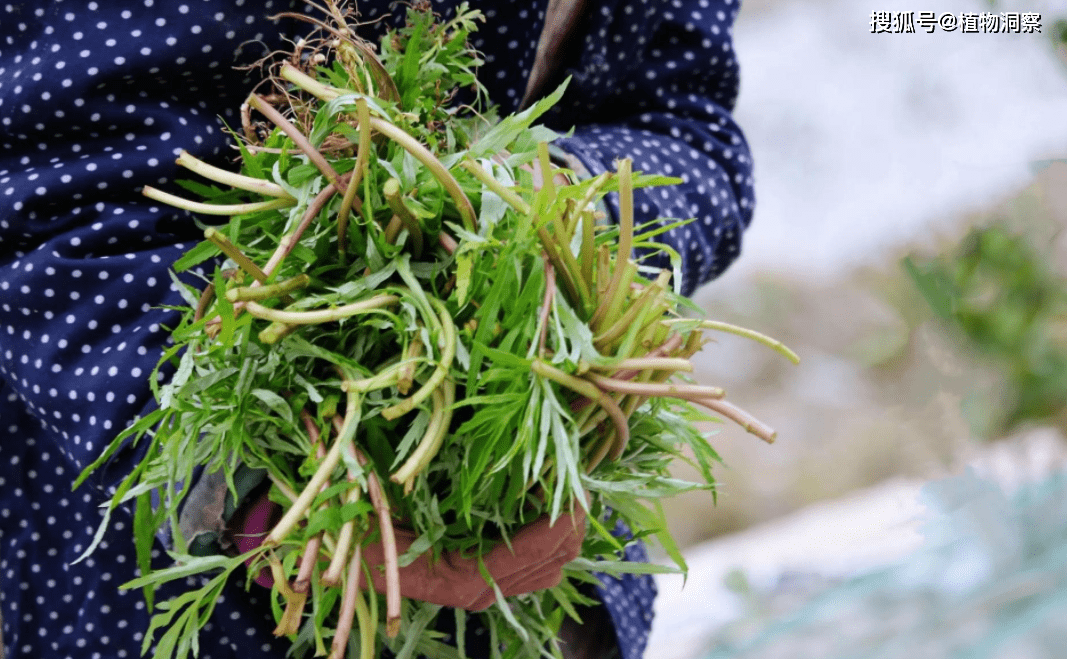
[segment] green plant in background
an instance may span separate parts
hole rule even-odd
[[[1067,18],[1060,18],[1053,23],[1049,30],[1058,46],[1061,59],[1067,62]]]
[[[1028,421],[1053,422],[1067,429],[1067,280],[1049,265],[1049,260],[1026,237],[998,224],[984,228],[973,229],[953,252],[933,258],[908,257],[902,263],[926,301],[951,333],[959,339],[962,345],[991,361],[1002,379],[1004,386],[1003,398],[989,410],[989,431],[995,434],[1006,432]]]

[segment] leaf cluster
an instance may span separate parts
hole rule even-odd
[[[1064,333],[1064,319],[1067,315],[1067,290],[1063,277],[1050,267],[1047,258],[1036,250],[1027,237],[999,224],[973,230],[951,253],[928,259],[909,258],[903,263],[925,299],[943,323],[972,350],[996,364],[1007,386],[1009,397],[995,422],[997,431],[1006,431],[1025,422],[1062,418],[1067,397],[1067,344]]]
[[[625,161],[617,174],[535,190],[527,162],[552,178],[545,142],[555,135],[533,123],[561,97],[562,88],[524,112],[487,127],[448,106],[458,86],[476,85],[477,55],[464,46],[480,15],[463,5],[451,22],[439,24],[427,9],[411,8],[406,26],[383,42],[381,57],[357,40],[339,40],[331,59],[306,70],[284,66],[277,81],[289,96],[274,106],[253,94],[248,103],[268,121],[243,133],[241,175],[214,170],[185,154],[182,163],[213,182],[186,184],[203,202],[145,190],[172,205],[230,217],[174,265],[176,273],[209,270],[199,287],[174,277],[187,305],[151,381],[158,407],[118,436],[88,473],[126,445],[146,442],[145,458],[120,485],[109,509],[135,500],[138,563],[145,576],[125,586],[143,588],[150,606],[159,584],[204,573],[203,587],[157,606],[145,651],[159,629],[156,657],[187,656],[227,577],[245,561],[273,571],[278,634],[290,636],[297,651],[342,657],[351,647],[365,657],[382,643],[400,656],[464,656],[463,648],[445,647],[430,629],[441,607],[352,591],[338,577],[363,568],[351,545],[380,540],[387,549],[393,523],[412,529],[419,538],[399,564],[424,551],[481,555],[539,516],[587,506],[591,528],[580,559],[566,567],[563,585],[508,599],[480,615],[500,656],[558,656],[558,625],[586,601],[576,587],[600,573],[648,572],[652,567],[622,561],[623,543],[656,538],[684,570],[680,552],[667,532],[659,499],[697,488],[711,489],[717,455],[693,423],[701,419],[689,401],[716,409],[770,438],[736,408],[716,407],[721,391],[676,381],[701,343],[701,321],[682,321],[689,304],[670,285],[670,274],[648,270],[630,258],[634,248],[657,248],[654,237],[665,228],[632,226],[632,188],[671,184],[675,179],[631,174]],[[198,472],[221,472],[234,496],[237,468],[259,471],[286,513],[260,548],[244,556],[192,558],[179,518]],[[618,227],[599,227],[595,202],[618,192],[625,212]],[[176,567],[153,571],[149,557],[157,536],[172,537]],[[698,466],[702,483],[673,480],[667,466],[679,457]],[[633,532],[627,540],[611,533],[620,522]],[[359,628],[350,636],[341,628],[355,616]],[[162,368],[173,373],[163,385],[157,381]]]

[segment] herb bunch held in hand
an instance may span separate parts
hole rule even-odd
[[[268,569],[278,634],[290,637],[298,652],[370,658],[381,643],[400,656],[464,656],[426,631],[446,609],[426,601],[400,598],[401,569],[457,556],[472,557],[493,598],[475,597],[480,616],[502,656],[559,655],[556,639],[562,619],[586,601],[577,588],[598,573],[658,570],[618,559],[623,542],[608,531],[624,521],[638,538],[656,537],[684,570],[684,562],[666,530],[658,498],[713,485],[714,452],[694,426],[697,404],[770,441],[774,433],[724,400],[720,389],[681,382],[707,328],[745,334],[794,357],[778,343],[746,330],[680,315],[692,306],[672,288],[670,272],[650,270],[636,255],[662,249],[654,238],[671,227],[634,227],[633,188],[673,184],[675,179],[634,174],[624,159],[614,173],[563,186],[555,182],[546,144],[555,134],[533,123],[561,96],[563,88],[523,112],[489,124],[478,114],[449,106],[458,87],[476,86],[477,57],[465,44],[480,15],[462,6],[451,21],[438,23],[428,9],[409,9],[407,25],[382,41],[380,52],[356,38],[341,10],[332,5],[318,37],[302,42],[271,78],[272,93],[250,95],[242,111],[240,174],[216,168],[183,153],[178,162],[212,183],[184,183],[202,202],[147,188],[146,196],[190,211],[229,218],[174,265],[178,273],[215,261],[214,270],[199,287],[177,281],[188,301],[163,360],[174,372],[165,386],[150,377],[159,406],[117,437],[89,472],[132,443],[143,445],[144,459],[117,490],[110,508],[135,499],[135,534],[142,577],[124,586],[142,588],[157,611],[143,647],[161,657],[188,655],[227,578],[247,562],[249,578]],[[241,471],[261,476],[283,513],[259,544],[236,555],[193,556],[179,520],[198,473],[216,474],[235,495]],[[579,557],[567,563],[559,584],[532,592],[505,588],[494,558],[529,532],[568,514],[589,527]],[[202,573],[204,586],[155,605],[153,592],[161,583]],[[619,194],[620,222],[611,228],[597,226],[596,203],[607,194]],[[174,567],[153,570],[150,557],[157,535],[172,536]],[[676,456],[696,463],[705,482],[689,483],[670,478],[667,468]],[[526,166],[540,172],[537,190]]]

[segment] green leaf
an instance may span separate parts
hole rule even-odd
[[[192,378],[188,379],[184,386],[175,394],[180,398],[190,399],[202,392],[212,388],[221,381],[226,379],[239,372],[239,368],[233,366],[214,371],[200,377]]]
[[[949,320],[955,315],[959,293],[949,278],[936,269],[929,267],[921,268],[912,257],[907,257],[902,260],[902,266],[915,284],[925,300],[939,317],[944,320]]]
[[[398,557],[398,562],[400,567],[405,567],[411,564],[420,556],[431,548],[432,542],[428,535],[424,534],[418,537],[403,554]]]
[[[178,368],[168,384],[160,388],[159,407],[163,410],[167,410],[175,406],[175,394],[186,384],[193,373],[194,359],[194,355],[192,351],[186,351],[181,357]]]
[[[211,258],[221,255],[221,250],[214,243],[205,240],[188,251],[173,264],[172,268],[174,272],[181,273]]]
[[[490,157],[505,150],[542,115],[560,101],[570,81],[569,76],[555,91],[540,100],[526,110],[517,114],[508,116],[482,136],[478,140],[468,151],[468,155],[474,159]]]
[[[618,577],[628,575],[685,574],[684,569],[679,567],[662,565],[651,563],[641,563],[625,561],[593,560],[582,558],[577,558],[567,565],[571,567],[586,570],[590,572],[609,575]]]
[[[84,552],[74,560],[71,565],[79,563],[93,553],[101,542],[110,521],[111,514],[113,507],[107,504],[103,504],[103,516],[90,544]]]
[[[143,575],[151,572],[151,556],[155,539],[153,524],[152,496],[150,492],[146,492],[138,497],[136,504],[134,518],[135,540],[135,547],[138,568]],[[146,584],[143,589],[143,594],[148,610],[152,610],[154,602],[154,588]]]
[[[172,552],[167,552],[176,563],[176,565],[136,578],[119,586],[123,589],[131,589],[142,588],[148,585],[157,585],[210,571],[235,567],[243,562],[237,558],[217,555],[200,557]],[[160,604],[161,609],[164,604]]]
[[[471,284],[473,265],[473,256],[465,252],[457,255],[456,260],[456,289],[457,305],[464,306],[469,298]]]
[[[249,393],[258,399],[266,405],[269,409],[283,418],[286,422],[291,424],[293,420],[292,410],[288,402],[283,398],[274,392],[263,389],[253,389]]]
[[[133,436],[133,444],[136,444],[137,440],[163,419],[168,417],[169,413],[161,409],[155,409],[123,430],[94,461],[83,470],[72,484],[72,490],[79,488],[93,472],[106,462],[122,447],[126,445],[126,440]]]

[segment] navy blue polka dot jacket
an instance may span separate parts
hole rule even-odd
[[[6,0],[0,0],[0,607],[8,658],[117,658],[138,656],[149,616],[139,593],[117,591],[136,574],[128,514],[120,510],[95,555],[74,565],[100,523],[99,505],[132,463],[121,458],[73,493],[70,482],[127,422],[153,405],[147,379],[157,362],[173,315],[160,307],[180,302],[168,273],[169,264],[199,239],[192,219],[141,197],[142,185],[173,187],[175,154],[183,147],[205,159],[230,153],[220,118],[236,126],[235,112],[255,82],[249,73],[233,69],[283,45],[270,13],[299,8],[297,0]],[[551,123],[576,130],[558,144],[595,174],[610,168],[617,157],[631,156],[635,170],[679,176],[683,185],[636,193],[637,222],[661,217],[697,219],[661,236],[680,256],[685,293],[720,274],[736,255],[753,207],[751,161],[745,140],[730,115],[739,84],[730,33],[739,0],[593,0],[580,40],[569,45],[566,73],[574,79]],[[549,0],[478,0],[488,19],[473,43],[486,57],[481,76],[495,102],[512,112],[523,95]],[[226,591],[199,641],[202,659],[227,659],[250,654],[282,658],[288,643],[275,641],[265,604],[237,587]],[[610,613],[623,659],[642,657],[650,627],[653,586],[648,577],[603,578],[598,595]],[[363,0],[358,7],[369,20],[387,11],[387,1]],[[434,7],[446,16],[458,2],[434,0]],[[282,27],[298,37],[302,23]]]

